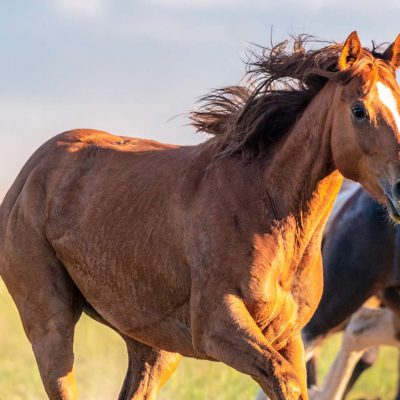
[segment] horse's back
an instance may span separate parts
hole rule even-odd
[[[132,166],[136,163],[144,165],[148,162],[155,168],[154,154],[178,149],[178,146],[164,144],[151,140],[139,139],[117,136],[101,131],[85,129],[78,129],[65,132],[53,137],[37,149],[25,164],[7,193],[0,207],[0,233],[4,235],[1,229],[5,229],[9,219],[12,214],[24,213],[35,224],[44,224],[57,199],[64,198],[66,203],[59,206],[68,206],[70,192],[75,192],[82,196],[83,185],[94,190],[100,184],[106,186],[109,181],[122,181],[121,175],[129,173],[134,176],[136,171],[128,168],[129,161]],[[107,170],[100,179],[94,179],[94,174],[102,170]],[[161,162],[163,168],[168,168],[168,162]],[[143,170],[139,173],[144,177],[149,171]],[[89,182],[85,182],[85,177],[90,177]],[[96,194],[92,192],[91,197]]]

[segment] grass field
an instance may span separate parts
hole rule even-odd
[[[78,324],[75,343],[76,369],[80,395],[82,400],[115,400],[123,380],[127,361],[123,343],[115,333],[84,316]],[[46,398],[29,344],[25,337],[14,305],[5,289],[4,285],[0,282],[0,400],[41,400]],[[160,400],[242,400],[253,399],[258,390],[257,385],[249,378],[222,364],[188,359],[184,359],[175,373],[162,390],[160,394]],[[397,351],[393,349],[383,348],[380,353],[378,365],[366,372],[348,398],[353,399],[374,399],[391,400],[395,392],[397,359]],[[321,376],[325,373],[340,343],[340,337],[336,336],[329,340],[324,347],[320,359],[319,372]]]

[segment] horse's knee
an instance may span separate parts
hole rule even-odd
[[[361,364],[362,362],[362,366],[363,370],[367,369],[374,365],[378,357],[379,351],[378,347],[372,347],[366,351],[360,361]]]
[[[372,367],[376,361],[378,356],[378,347],[373,347],[364,352],[361,358],[360,358],[355,367],[353,373],[352,380],[356,381],[361,374],[366,370]]]
[[[343,336],[342,347],[342,351],[346,352],[347,353],[351,353],[359,351],[362,351],[364,347],[362,334],[358,331],[350,330],[346,330]]]
[[[342,347],[344,351],[351,352],[364,350],[369,347],[369,337],[368,332],[373,328],[376,323],[378,317],[377,312],[379,310],[362,308],[354,314],[351,319],[344,332],[343,341]]]
[[[389,310],[384,308],[376,309],[363,308],[354,314],[345,332],[343,342],[343,346],[346,351],[363,351],[372,346],[383,345],[398,345],[399,341],[398,341],[393,319],[393,313]]]

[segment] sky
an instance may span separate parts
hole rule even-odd
[[[357,30],[364,45],[369,45],[371,41],[382,42],[393,41],[399,32],[400,0],[362,1],[324,0],[43,0],[2,0],[0,5],[0,200],[30,155],[47,139],[61,132],[75,128],[95,128],[117,134],[155,139],[165,142],[181,144],[196,144],[205,138],[191,128],[183,114],[192,109],[196,100],[211,89],[237,83],[243,77],[245,52],[251,43],[268,44],[272,35],[273,41],[279,41],[291,34],[308,33],[329,40],[344,41],[351,31]]]

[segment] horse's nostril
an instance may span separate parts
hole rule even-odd
[[[397,180],[392,186],[392,193],[396,200],[400,201],[400,180]]]

